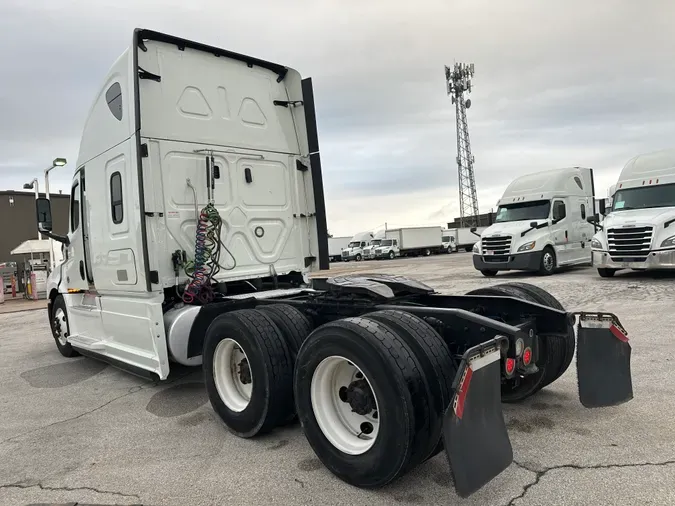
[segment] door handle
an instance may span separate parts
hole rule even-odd
[[[568,232],[566,229],[565,234],[565,238],[567,241],[568,237]]]
[[[80,259],[79,266],[79,270],[82,280],[86,279],[85,278],[84,267],[84,262],[81,260]]]
[[[252,182],[252,178],[251,169],[248,167],[246,167],[244,171],[245,173],[245,179],[246,183],[250,183]]]

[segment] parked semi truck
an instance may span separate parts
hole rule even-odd
[[[600,213],[590,217],[589,221],[601,229],[592,238],[593,262],[601,277],[612,277],[618,270],[625,269],[642,270],[675,269],[675,149],[671,149],[639,155],[628,161],[622,170],[617,183],[610,190],[611,206],[607,210],[604,202],[600,202]]]
[[[270,431],[297,416],[310,446],[328,469],[345,482],[368,488],[384,486],[444,449],[458,495],[469,496],[512,463],[512,452],[500,403],[522,401],[553,382],[568,369],[577,346],[577,370],[580,401],[587,407],[616,405],[631,399],[630,346],[617,317],[607,313],[568,313],[552,295],[532,285],[513,283],[478,289],[464,295],[441,295],[422,283],[400,276],[372,275],[309,279],[309,275],[328,268],[327,230],[312,82],[288,67],[158,32],[136,29],[131,47],[115,62],[94,101],[85,125],[71,191],[70,227],[66,236],[53,234],[50,201],[37,199],[38,230],[65,245],[65,259],[49,277],[48,317],[57,348],[67,358],[83,353],[148,377],[165,381],[174,363],[202,367],[206,389],[214,411],[233,434],[247,439]]]
[[[592,168],[571,167],[529,174],[516,179],[509,185],[499,202],[494,224],[483,231],[480,241],[473,247],[473,264],[484,276],[494,276],[501,270],[520,270],[537,271],[543,274],[553,274],[558,267],[591,264],[591,252],[590,243],[594,231],[593,226],[587,222],[587,218],[595,214],[594,182]]]
[[[359,261],[363,259],[364,250],[370,243],[373,237],[373,232],[361,232],[354,235],[351,239],[347,247],[342,250],[342,260],[347,262],[352,260]]]
[[[329,260],[333,262],[336,261],[340,261],[342,258],[342,250],[348,247],[351,237],[348,236],[344,237],[328,237],[328,248]]]
[[[375,258],[381,259],[386,258],[393,258],[399,256],[428,256],[432,254],[440,253],[443,251],[442,238],[442,231],[441,227],[407,227],[394,229],[390,229],[385,232],[385,238],[375,250]]]
[[[374,232],[371,240],[370,241],[369,245],[363,248],[363,258],[366,260],[370,260],[375,258],[375,249],[380,245],[382,241],[385,237],[385,230],[379,230]]]

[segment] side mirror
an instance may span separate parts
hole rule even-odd
[[[603,199],[599,201],[599,213],[603,215],[603,217],[606,213],[606,209],[605,200]]]
[[[529,225],[532,229],[536,229],[538,225],[539,224],[535,221],[531,221]]]
[[[37,198],[36,201],[36,210],[37,214],[38,230],[41,232],[52,232],[52,216],[51,209],[50,200],[43,198]]]
[[[594,214],[596,215],[589,216],[587,219],[587,222],[591,224],[595,224],[599,223],[600,219],[598,214]]]
[[[471,233],[475,233],[477,229],[476,227],[471,227],[470,230]]]

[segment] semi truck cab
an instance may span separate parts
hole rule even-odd
[[[591,245],[594,263],[601,277],[611,277],[621,269],[644,270],[675,269],[675,149],[654,152],[636,156],[626,163],[614,188],[611,207],[607,209],[601,204],[600,213],[590,218],[590,222],[599,227],[599,231],[594,235]]]
[[[538,271],[543,274],[552,274],[559,266],[591,264],[590,242],[594,231],[586,219],[594,214],[594,186],[592,169],[573,167],[541,172],[520,177],[511,183],[498,203],[498,208],[494,224],[483,231],[478,242],[473,247],[473,266],[485,276],[495,276],[499,271],[510,270]]]

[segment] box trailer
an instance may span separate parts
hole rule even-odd
[[[381,244],[375,251],[376,258],[389,258],[393,250],[396,256],[416,256],[421,255],[428,256],[432,254],[443,252],[442,235],[442,227],[406,227],[404,228],[390,229],[385,232],[385,239],[389,239],[393,242],[388,245]]]
[[[329,260],[332,262],[336,261],[340,261],[342,257],[342,250],[348,247],[352,236],[346,236],[344,237],[328,237],[328,250]]]
[[[64,259],[48,279],[48,316],[55,344],[62,356],[87,355],[159,380],[166,380],[174,363],[201,367],[211,406],[230,432],[247,439],[286,425],[296,416],[313,451],[332,473],[352,485],[371,488],[385,486],[444,449],[457,493],[466,498],[502,472],[514,460],[500,403],[525,400],[560,377],[570,365],[576,349],[579,396],[584,407],[615,406],[631,399],[630,345],[617,317],[608,313],[568,313],[552,295],[533,285],[514,283],[482,288],[463,295],[440,294],[417,280],[382,274],[310,279],[310,274],[328,268],[328,242],[312,82],[288,67],[154,31],[135,30],[131,47],[116,61],[95,98],[82,137],[79,159],[72,181],[69,231],[64,237],[53,233],[50,200],[36,199],[38,230],[65,245]],[[426,231],[400,232],[401,245],[430,248],[442,237],[436,228],[433,242]]]

